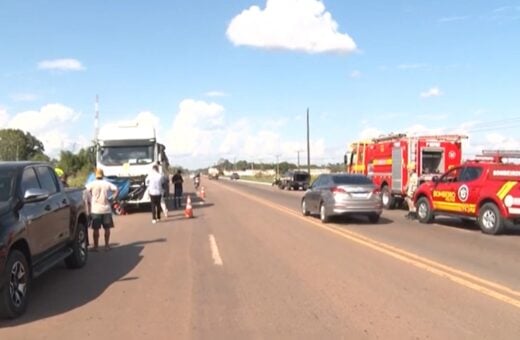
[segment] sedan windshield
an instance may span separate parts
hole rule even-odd
[[[369,184],[373,184],[373,183],[369,178],[365,176],[353,175],[337,175],[332,177],[334,183],[342,185],[346,184],[363,185]]]
[[[0,202],[5,202],[9,200],[9,198],[13,196],[14,185],[14,181],[15,175],[14,171],[8,170],[0,170]]]
[[[115,146],[103,147],[100,151],[100,162],[105,165],[121,165],[125,163],[136,164],[149,164],[154,162],[153,153],[154,145],[145,145],[143,146]]]

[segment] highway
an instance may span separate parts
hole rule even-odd
[[[176,211],[158,224],[151,224],[151,213],[143,211],[117,217],[112,237],[114,248],[107,252],[91,253],[87,267],[71,272],[61,265],[34,281],[28,312],[18,320],[0,321],[0,339],[339,339],[520,339],[520,232],[513,231],[501,236],[483,235],[476,226],[447,219],[428,225],[406,220],[402,210],[385,211],[379,223],[374,225],[362,218],[340,219],[324,225],[315,217],[303,217],[300,211],[302,192],[282,191],[274,187],[226,180],[210,181],[203,178],[206,196],[204,201],[193,196],[194,219],[185,219],[182,211]],[[185,190],[193,194],[194,188],[188,182]]]

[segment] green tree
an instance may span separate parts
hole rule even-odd
[[[48,158],[44,153],[44,146],[42,142],[28,132],[24,132],[18,129],[2,129],[0,132],[0,160],[6,161],[27,160],[47,160]]]

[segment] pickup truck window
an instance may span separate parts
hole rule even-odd
[[[15,174],[10,172],[11,171],[4,171],[0,172],[0,202],[6,202],[12,195],[13,186],[14,178]]]
[[[482,172],[482,168],[478,167],[465,167],[460,176],[460,181],[471,181],[475,180],[479,178]]]
[[[53,170],[48,167],[44,166],[39,166],[41,167],[37,167],[38,178],[41,184],[42,188],[47,190],[52,194],[56,193],[58,191],[58,187],[56,181],[56,177],[50,172]]]
[[[36,176],[36,174],[33,168],[28,168],[24,170],[22,178],[22,183],[21,187],[23,196],[27,189],[35,189],[33,188],[39,189],[40,185]]]

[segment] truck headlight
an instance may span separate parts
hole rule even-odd
[[[514,199],[511,195],[507,195],[504,200],[504,204],[509,208],[513,206],[514,200]]]

